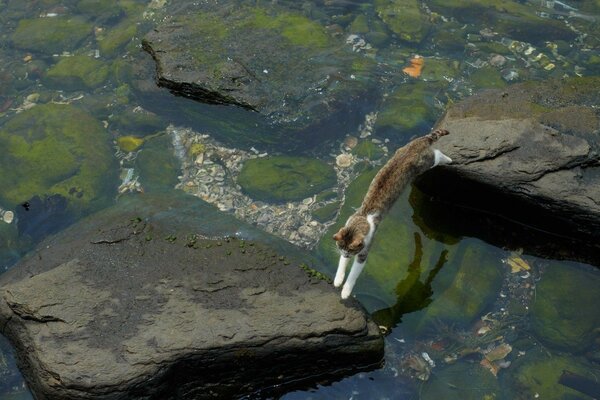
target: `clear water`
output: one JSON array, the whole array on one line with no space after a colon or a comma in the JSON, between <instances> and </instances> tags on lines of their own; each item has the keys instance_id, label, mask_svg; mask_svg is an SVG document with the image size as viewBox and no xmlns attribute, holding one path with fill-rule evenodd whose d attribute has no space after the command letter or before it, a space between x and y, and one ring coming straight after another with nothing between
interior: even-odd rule
<instances>
[{"instance_id":1,"label":"clear water","mask_svg":"<svg viewBox=\"0 0 600 400\"><path fill-rule=\"evenodd\" d=\"M29 236L18 236L13 227L0 222L2 268L8 268L40 239L87 213L109 205L117 196L118 186L127 180L128 168L137 164L113 144L120 137L142 133L148 138L172 124L208 134L221 145L242 150L307 156L333 163L346 136L359 136L367 114L376 111L389 93L401 93L427 109L410 128L376 131L373 137L392 149L417 134L426 133L448 104L482 89L500 87L517 82L567 76L591 76L600 73L600 4L595 0L447 2L467 6L457 12L425 0L419 7L422 16L433 25L418 44L405 41L381 28L372 2L347 0L280 2L328 27L329 31L345 39L355 34L372 48L359 45L357 51L370 52L378 67L365 74L377 89L362 106L355 127L345 130L335 129L347 123L344 116L319 129L320 134L291 139L255 114L237 108L199 104L154 88L152 59L141 50L140 41L144 34L167 15L161 1L136 1L96 2L107 6L87 7L95 2L42 0L36 1L0 0L0 131L22 111L48 103L68 103L93 115L110 133L109 143L114 147L113 174L106 174L106 201L76 214L34 222L27 227ZM463 222L430 219L440 208L415 189L401 198L382 228L397 236L397 240L379 242L369 263L372 267L359 282L354 294L387 330L385 363L381 368L282 396L286 399L407 399L592 398L556 382L564 368L586 377L600 377L600 343L596 330L581 345L579 329L587 335L597 326L580 328L582 320L600 322L593 300L598 298L600 260L587 257L574 249L559 260L542 244L549 239L543 233L521 228L509 239L502 240L492 224L447 230L449 224ZM21 19L76 17L91 24L94 34L87 35L67 53L25 49L14 42L14 33ZM59 61L73 54L93 58L110 71L103 82L86 87L79 82L55 84L46 75ZM169 141L144 144L138 156L151 159L145 168L153 173L138 178L145 190L176 190L177 178L159 179L164 152L173 152ZM0 398L11 399L32 398L19 374L10 345L0 341ZM521 18L520 13L537 16L540 29L524 34L513 26L495 29L476 4L494 5L505 20ZM568 324L560 340L548 340L539 320L553 317ZM423 75L414 79L401 72L417 54L426 58ZM111 35L125 27L136 26L134 31L125 31L115 48L96 52ZM540 297L548 298L556 313L535 309ZM331 248L321 245L313 250L331 265ZM564 278L563 271L570 278L560 291L552 283ZM572 33L565 39L552 30L559 26ZM17 210L22 205L5 203L0 207ZM355 37L347 46L359 43ZM323 272L333 273L333 265Z\"/></svg>"}]
</instances>

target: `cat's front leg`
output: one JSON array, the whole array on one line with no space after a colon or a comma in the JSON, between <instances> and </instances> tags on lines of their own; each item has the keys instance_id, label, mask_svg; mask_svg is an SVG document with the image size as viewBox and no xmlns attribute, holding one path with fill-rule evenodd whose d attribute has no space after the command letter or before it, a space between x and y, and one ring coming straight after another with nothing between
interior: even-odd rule
<instances>
[{"instance_id":1,"label":"cat's front leg","mask_svg":"<svg viewBox=\"0 0 600 400\"><path fill-rule=\"evenodd\" d=\"M350 295L357 280L359 276L364 268L366 262L367 254L359 253L356 257L353 264L347 279L343 287L341 294L342 299L347 299Z\"/></svg>"},{"instance_id":2,"label":"cat's front leg","mask_svg":"<svg viewBox=\"0 0 600 400\"><path fill-rule=\"evenodd\" d=\"M346 257L343 255L341 255L335 277L334 282L334 287L340 287L342 284L344 280L347 267L350 261L351 257Z\"/></svg>"}]
</instances>

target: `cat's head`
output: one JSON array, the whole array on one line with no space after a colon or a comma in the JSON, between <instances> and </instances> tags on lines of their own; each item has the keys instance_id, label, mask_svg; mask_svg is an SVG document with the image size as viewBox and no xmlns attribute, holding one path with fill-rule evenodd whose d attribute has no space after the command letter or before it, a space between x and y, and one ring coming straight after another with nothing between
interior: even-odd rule
<instances>
[{"instance_id":1,"label":"cat's head","mask_svg":"<svg viewBox=\"0 0 600 400\"><path fill-rule=\"evenodd\" d=\"M346 258L357 254L365 247L365 239L369 232L370 227L366 217L362 216L353 216L348 221L345 226L340 229L333 237L339 250Z\"/></svg>"}]
</instances>

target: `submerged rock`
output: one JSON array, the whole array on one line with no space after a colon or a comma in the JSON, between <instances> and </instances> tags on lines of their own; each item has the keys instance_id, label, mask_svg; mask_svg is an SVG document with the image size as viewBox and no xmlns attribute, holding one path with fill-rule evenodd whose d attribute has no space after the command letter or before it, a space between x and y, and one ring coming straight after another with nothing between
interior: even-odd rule
<instances>
[{"instance_id":1,"label":"submerged rock","mask_svg":"<svg viewBox=\"0 0 600 400\"><path fill-rule=\"evenodd\" d=\"M450 399L477 400L501 398L501 389L499 384L495 377L478 364L459 363L445 367L437 372L422 386L420 399L425 400Z\"/></svg>"},{"instance_id":2,"label":"submerged rock","mask_svg":"<svg viewBox=\"0 0 600 400\"><path fill-rule=\"evenodd\" d=\"M573 351L582 351L589 347L598 335L597 329L600 325L600 313L598 313L597 306L600 302L600 294L597 289L600 285L600 277L590 271L573 266L556 263L548 266L537 286L535 300L531 309L531 318L533 331L537 337L550 347ZM581 293L587 294L582 298Z\"/></svg>"},{"instance_id":3,"label":"submerged rock","mask_svg":"<svg viewBox=\"0 0 600 400\"><path fill-rule=\"evenodd\" d=\"M258 158L247 160L240 172L237 183L241 186L243 191L254 199L270 202L276 202L300 200L333 186L336 182L336 175L333 168L320 160L298 157L276 156L265 158Z\"/></svg>"},{"instance_id":4,"label":"submerged rock","mask_svg":"<svg viewBox=\"0 0 600 400\"><path fill-rule=\"evenodd\" d=\"M429 32L430 24L427 17L422 11L417 0L375 0L375 9L379 16L388 26L392 31L398 35L401 40L411 43L419 44Z\"/></svg>"},{"instance_id":5,"label":"submerged rock","mask_svg":"<svg viewBox=\"0 0 600 400\"><path fill-rule=\"evenodd\" d=\"M232 5L230 1L220 0L209 3L187 2L184 6L178 5L173 18L159 26L145 37L143 45L156 61L158 84L177 94L207 103L232 104L260 112L276 124L289 126L296 130L331 118L338 111L344 108L346 117L360 105L364 105L365 81L353 67L366 57L355 52L340 39L330 35L324 26L279 4L265 4L261 7Z\"/></svg>"},{"instance_id":6,"label":"submerged rock","mask_svg":"<svg viewBox=\"0 0 600 400\"><path fill-rule=\"evenodd\" d=\"M452 132L435 145L454 160L452 165L431 170L417 183L426 193L438 195L480 210L489 210L533 227L565 236L570 235L596 245L600 234L600 159L597 136L600 131L600 119L594 106L600 101L600 78L592 77L514 85L502 90L491 90L471 97L451 107L437 125Z\"/></svg>"},{"instance_id":7,"label":"submerged rock","mask_svg":"<svg viewBox=\"0 0 600 400\"><path fill-rule=\"evenodd\" d=\"M383 355L383 342L377 328L356 302L341 302L337 291L324 281L310 276L300 265L312 261L309 256L290 245L247 226L190 196L171 194L164 196L126 198L114 208L88 218L47 241L1 278L0 318L3 332L15 345L19 362L31 389L38 398L82 399L186 399L231 398L270 387L311 380L377 364ZM208 238L223 235L227 232L240 232L252 241Z\"/></svg>"},{"instance_id":8,"label":"submerged rock","mask_svg":"<svg viewBox=\"0 0 600 400\"><path fill-rule=\"evenodd\" d=\"M53 86L60 89L73 90L80 90L84 88L88 88L92 89L104 83L108 77L109 73L109 66L102 62L91 57L80 55L81 56L66 57L62 59L55 65L49 69L45 79Z\"/></svg>"},{"instance_id":9,"label":"submerged rock","mask_svg":"<svg viewBox=\"0 0 600 400\"><path fill-rule=\"evenodd\" d=\"M0 198L4 204L14 206L30 199L36 195L46 195L58 194L66 198L72 208L89 210L97 203L113 197L115 192L117 168L112 156L108 134L100 122L82 110L70 105L45 104L36 106L15 116L0 128L0 146L3 150L3 154L0 158Z\"/></svg>"},{"instance_id":10,"label":"submerged rock","mask_svg":"<svg viewBox=\"0 0 600 400\"><path fill-rule=\"evenodd\" d=\"M572 40L578 35L561 21L545 18L538 15L539 9L533 5L516 2L500 2L493 0L433 0L427 3L433 11L450 14L463 23L473 23L487 27L493 27L495 31L514 39L535 43L540 45L549 40Z\"/></svg>"},{"instance_id":11,"label":"submerged rock","mask_svg":"<svg viewBox=\"0 0 600 400\"><path fill-rule=\"evenodd\" d=\"M92 33L92 25L84 20L75 18L56 17L52 18L46 18L26 19L20 20L18 25L12 37L13 44L16 47L48 54L62 53L64 51L70 51L76 48L86 37Z\"/></svg>"}]
</instances>

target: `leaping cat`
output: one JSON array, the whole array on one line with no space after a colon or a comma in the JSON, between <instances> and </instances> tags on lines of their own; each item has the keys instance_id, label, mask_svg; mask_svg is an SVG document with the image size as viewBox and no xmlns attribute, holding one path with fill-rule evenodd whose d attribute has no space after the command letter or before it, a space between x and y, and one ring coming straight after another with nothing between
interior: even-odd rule
<instances>
[{"instance_id":1,"label":"leaping cat","mask_svg":"<svg viewBox=\"0 0 600 400\"><path fill-rule=\"evenodd\" d=\"M385 213L389 210L405 188L416 176L435 166L448 164L453 161L437 149L432 149L431 145L441 137L448 134L447 130L438 129L423 137L418 138L398 149L392 157L381 169L374 178L360 207L347 221L345 225L333 237L341 254L334 282L334 287L340 287L344 281L346 270L351 258L355 256L354 262L341 292L342 300L349 297L357 280L365 265L374 234Z\"/></svg>"}]
</instances>

